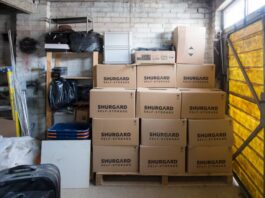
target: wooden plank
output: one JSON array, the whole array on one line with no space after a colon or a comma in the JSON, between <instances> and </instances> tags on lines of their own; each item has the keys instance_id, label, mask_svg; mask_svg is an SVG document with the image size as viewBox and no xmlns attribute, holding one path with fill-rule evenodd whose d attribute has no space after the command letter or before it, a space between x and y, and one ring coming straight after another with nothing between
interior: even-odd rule
<instances>
[{"instance_id":1,"label":"wooden plank","mask_svg":"<svg viewBox=\"0 0 265 198\"><path fill-rule=\"evenodd\" d=\"M168 176L163 176L161 177L162 181L161 182L163 186L168 186Z\"/></svg>"},{"instance_id":2,"label":"wooden plank","mask_svg":"<svg viewBox=\"0 0 265 198\"><path fill-rule=\"evenodd\" d=\"M60 67L61 65L61 58L62 54L55 54L55 65L56 67Z\"/></svg>"},{"instance_id":3,"label":"wooden plank","mask_svg":"<svg viewBox=\"0 0 265 198\"><path fill-rule=\"evenodd\" d=\"M93 67L97 65L98 65L99 61L99 53L97 52L93 52L92 59L92 63Z\"/></svg>"},{"instance_id":4,"label":"wooden plank","mask_svg":"<svg viewBox=\"0 0 265 198\"><path fill-rule=\"evenodd\" d=\"M46 77L46 131L52 124L52 112L49 105L49 99L48 101L49 91L49 86L52 80L51 75L52 59L52 52L48 52L46 56L47 60L47 64Z\"/></svg>"}]
</instances>

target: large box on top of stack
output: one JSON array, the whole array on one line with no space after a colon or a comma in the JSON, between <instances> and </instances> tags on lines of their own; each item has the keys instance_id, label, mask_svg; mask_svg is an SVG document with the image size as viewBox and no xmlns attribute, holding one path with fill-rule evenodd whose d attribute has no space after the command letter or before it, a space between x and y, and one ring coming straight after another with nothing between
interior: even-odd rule
<instances>
[{"instance_id":1,"label":"large box on top of stack","mask_svg":"<svg viewBox=\"0 0 265 198\"><path fill-rule=\"evenodd\" d=\"M94 70L95 87L120 87L125 88L136 89L136 65L132 65L128 64L130 65L97 65Z\"/></svg>"},{"instance_id":2,"label":"large box on top of stack","mask_svg":"<svg viewBox=\"0 0 265 198\"><path fill-rule=\"evenodd\" d=\"M180 89L181 93L182 101L181 114L181 118L187 118L192 119L190 118L201 119L205 118L208 119L213 119L224 118L225 116L226 94L225 92L217 89L190 89L186 88L188 89Z\"/></svg>"},{"instance_id":3,"label":"large box on top of stack","mask_svg":"<svg viewBox=\"0 0 265 198\"><path fill-rule=\"evenodd\" d=\"M142 118L166 119L176 119L180 118L181 99L181 95L179 91L177 89L157 88L139 88L137 91L137 117Z\"/></svg>"},{"instance_id":4,"label":"large box on top of stack","mask_svg":"<svg viewBox=\"0 0 265 198\"><path fill-rule=\"evenodd\" d=\"M113 118L111 117L120 118L135 118L135 90L130 89L118 88L105 88L103 89L99 88L95 88L90 91L90 117L95 118Z\"/></svg>"},{"instance_id":5,"label":"large box on top of stack","mask_svg":"<svg viewBox=\"0 0 265 198\"><path fill-rule=\"evenodd\" d=\"M181 27L177 27L173 33L173 43L176 49L176 63L180 64L184 63L185 64L203 64L204 62L205 47L206 39L206 29L203 27L191 27L179 26Z\"/></svg>"}]
</instances>

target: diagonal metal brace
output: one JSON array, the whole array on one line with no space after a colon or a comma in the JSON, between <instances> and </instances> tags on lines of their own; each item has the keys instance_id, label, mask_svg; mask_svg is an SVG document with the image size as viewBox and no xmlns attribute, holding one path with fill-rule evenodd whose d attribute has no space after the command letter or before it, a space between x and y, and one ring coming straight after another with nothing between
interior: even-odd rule
<instances>
[{"instance_id":1,"label":"diagonal metal brace","mask_svg":"<svg viewBox=\"0 0 265 198\"><path fill-rule=\"evenodd\" d=\"M246 146L248 146L250 142L254 139L261 130L263 128L261 124L259 124L255 129L248 137L244 142L233 155L233 160L244 150Z\"/></svg>"},{"instance_id":2,"label":"diagonal metal brace","mask_svg":"<svg viewBox=\"0 0 265 198\"><path fill-rule=\"evenodd\" d=\"M258 107L261 112L261 105L258 97L255 90L254 89L254 88L245 70L245 69L242 64L236 51L235 50L235 49L230 39L230 38L227 37L226 39L229 46L230 47L231 47L232 52L234 56L235 57L238 64L244 77L253 97L255 101L258 106Z\"/></svg>"}]
</instances>

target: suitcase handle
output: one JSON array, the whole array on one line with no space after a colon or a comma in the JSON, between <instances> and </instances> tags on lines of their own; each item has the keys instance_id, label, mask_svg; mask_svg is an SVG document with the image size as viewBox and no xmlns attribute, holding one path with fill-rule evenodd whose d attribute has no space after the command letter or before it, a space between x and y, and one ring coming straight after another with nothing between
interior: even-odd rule
<instances>
[{"instance_id":1,"label":"suitcase handle","mask_svg":"<svg viewBox=\"0 0 265 198\"><path fill-rule=\"evenodd\" d=\"M20 166L14 167L10 169L9 169L8 173L11 174L18 173L27 172L31 172L36 170L36 168L26 165L22 165Z\"/></svg>"}]
</instances>

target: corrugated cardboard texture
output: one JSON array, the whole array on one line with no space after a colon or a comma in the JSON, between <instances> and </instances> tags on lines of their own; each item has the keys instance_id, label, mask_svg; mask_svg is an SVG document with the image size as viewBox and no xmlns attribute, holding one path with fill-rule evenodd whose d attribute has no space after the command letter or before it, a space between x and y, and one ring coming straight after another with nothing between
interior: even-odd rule
<instances>
[{"instance_id":1,"label":"corrugated cardboard texture","mask_svg":"<svg viewBox=\"0 0 265 198\"><path fill-rule=\"evenodd\" d=\"M175 88L176 84L176 65L174 64L166 64L162 65L158 64L160 65L137 65L137 87L146 87L153 88L157 87L164 88Z\"/></svg>"},{"instance_id":2,"label":"corrugated cardboard texture","mask_svg":"<svg viewBox=\"0 0 265 198\"><path fill-rule=\"evenodd\" d=\"M135 63L138 64L149 63L147 64L154 63L166 64L169 63L175 63L175 51L136 51L135 54Z\"/></svg>"},{"instance_id":3,"label":"corrugated cardboard texture","mask_svg":"<svg viewBox=\"0 0 265 198\"><path fill-rule=\"evenodd\" d=\"M214 88L215 86L215 66L214 64L204 65L199 65L181 64L177 64L177 72L176 83L176 87L181 88Z\"/></svg>"},{"instance_id":4,"label":"corrugated cardboard texture","mask_svg":"<svg viewBox=\"0 0 265 198\"><path fill-rule=\"evenodd\" d=\"M205 47L206 39L205 35L207 30L203 27L189 27L179 26L181 27L177 27L173 33L173 43L176 48L176 62L178 63L191 64L203 64L204 62Z\"/></svg>"},{"instance_id":5,"label":"corrugated cardboard texture","mask_svg":"<svg viewBox=\"0 0 265 198\"><path fill-rule=\"evenodd\" d=\"M150 146L140 146L140 173L146 175L165 175L184 174L185 172L185 147L170 147L162 146L158 147Z\"/></svg>"},{"instance_id":6,"label":"corrugated cardboard texture","mask_svg":"<svg viewBox=\"0 0 265 198\"><path fill-rule=\"evenodd\" d=\"M97 65L96 68L96 87L120 87L127 88L136 89L136 65Z\"/></svg>"},{"instance_id":7,"label":"corrugated cardboard texture","mask_svg":"<svg viewBox=\"0 0 265 198\"><path fill-rule=\"evenodd\" d=\"M93 172L132 172L134 173L138 172L138 147L132 146L94 146L93 149Z\"/></svg>"},{"instance_id":8,"label":"corrugated cardboard texture","mask_svg":"<svg viewBox=\"0 0 265 198\"><path fill-rule=\"evenodd\" d=\"M93 145L111 145L115 146L120 145L135 145L135 146L139 145L139 119L137 118L128 119L102 118L103 119L98 118L94 118L92 122L92 127L93 127L92 131L93 137Z\"/></svg>"},{"instance_id":9,"label":"corrugated cardboard texture","mask_svg":"<svg viewBox=\"0 0 265 198\"><path fill-rule=\"evenodd\" d=\"M232 173L232 151L231 147L221 147L223 146L209 147L205 146L203 147L197 146L199 147L189 147L188 150L188 173L206 173L204 174L210 173L208 174L215 173Z\"/></svg>"},{"instance_id":10,"label":"corrugated cardboard texture","mask_svg":"<svg viewBox=\"0 0 265 198\"><path fill-rule=\"evenodd\" d=\"M176 89L156 88L158 89L144 88L139 88L137 91L137 117L142 118L168 119L179 119L180 117L181 100L181 96L180 92Z\"/></svg>"},{"instance_id":11,"label":"corrugated cardboard texture","mask_svg":"<svg viewBox=\"0 0 265 198\"><path fill-rule=\"evenodd\" d=\"M189 146L232 146L233 142L232 127L232 123L231 119L227 118L223 119L219 119L203 120L194 120L190 119L188 123L189 125L188 137L189 141Z\"/></svg>"},{"instance_id":12,"label":"corrugated cardboard texture","mask_svg":"<svg viewBox=\"0 0 265 198\"><path fill-rule=\"evenodd\" d=\"M93 118L135 118L135 90L126 89L120 88L104 88L100 89L96 88L98 89L92 89L90 92L90 117Z\"/></svg>"},{"instance_id":13,"label":"corrugated cardboard texture","mask_svg":"<svg viewBox=\"0 0 265 198\"><path fill-rule=\"evenodd\" d=\"M183 119L142 119L141 122L141 143L142 145L151 146L186 146L187 142L186 143L187 137L186 139L187 133L187 120Z\"/></svg>"},{"instance_id":14,"label":"corrugated cardboard texture","mask_svg":"<svg viewBox=\"0 0 265 198\"><path fill-rule=\"evenodd\" d=\"M180 89L181 93L182 101L181 114L181 118L188 118L211 119L224 118L225 116L226 93L222 91L214 89Z\"/></svg>"}]
</instances>

